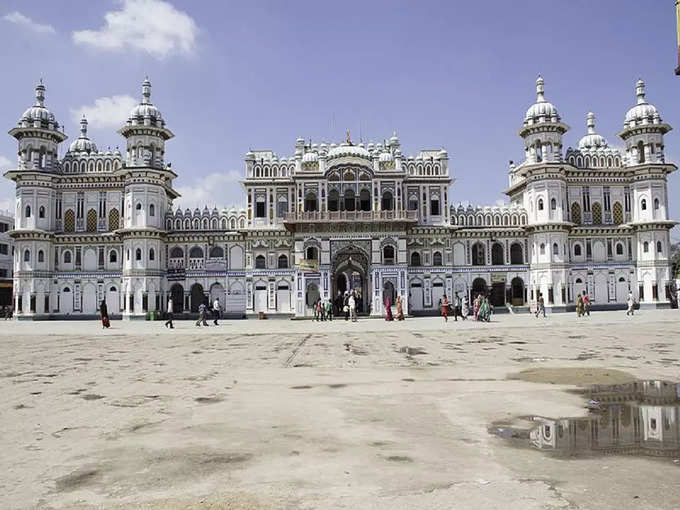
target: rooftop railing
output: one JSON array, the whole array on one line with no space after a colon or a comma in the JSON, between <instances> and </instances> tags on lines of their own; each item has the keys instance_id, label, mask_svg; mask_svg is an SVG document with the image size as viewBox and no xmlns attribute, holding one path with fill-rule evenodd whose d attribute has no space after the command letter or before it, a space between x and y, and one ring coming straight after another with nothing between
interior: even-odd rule
<instances>
[{"instance_id":1,"label":"rooftop railing","mask_svg":"<svg viewBox=\"0 0 680 510\"><path fill-rule=\"evenodd\" d=\"M389 211L307 211L289 212L284 215L284 221L289 223L296 222L307 222L330 221L344 222L353 221L391 221L396 220L417 221L417 211L410 211L406 210L400 211Z\"/></svg>"}]
</instances>

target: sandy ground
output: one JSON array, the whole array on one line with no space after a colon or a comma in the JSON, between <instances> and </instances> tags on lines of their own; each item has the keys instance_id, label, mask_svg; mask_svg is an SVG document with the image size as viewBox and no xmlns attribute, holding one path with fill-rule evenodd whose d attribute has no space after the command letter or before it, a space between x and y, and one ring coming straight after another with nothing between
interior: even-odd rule
<instances>
[{"instance_id":1,"label":"sandy ground","mask_svg":"<svg viewBox=\"0 0 680 510\"><path fill-rule=\"evenodd\" d=\"M110 330L102 331L98 322L0 323L0 509L38 508L247 509L633 509L680 508L680 466L668 459L616 456L566 460L513 446L486 431L490 424L526 415L575 416L585 413L581 397L567 390L573 384L627 380L632 377L677 380L680 355L677 311L649 311L628 319L623 312L600 312L579 321L572 314L536 319L532 316L497 316L491 324L451 322L445 325L440 317L412 319L400 324L368 319L357 323L293 321L224 321L220 327L197 329L189 322L178 322L175 330L166 330L161 323L116 321Z\"/></svg>"}]
</instances>

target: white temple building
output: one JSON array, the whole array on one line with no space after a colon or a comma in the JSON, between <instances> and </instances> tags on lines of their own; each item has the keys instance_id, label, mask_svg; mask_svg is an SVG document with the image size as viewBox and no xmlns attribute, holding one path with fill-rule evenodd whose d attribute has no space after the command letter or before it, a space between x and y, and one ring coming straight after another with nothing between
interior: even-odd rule
<instances>
[{"instance_id":1,"label":"white temple building","mask_svg":"<svg viewBox=\"0 0 680 510\"><path fill-rule=\"evenodd\" d=\"M86 118L81 121L81 133L60 156L67 135L45 104L45 86L37 85L35 104L26 110L10 133L18 142L17 167L4 175L16 183L16 223L14 229L14 301L16 317L27 319L94 316L103 298L111 314L135 319L163 310L172 296L176 315L194 313L201 302L219 297L228 316L241 317L259 313L303 318L312 314L311 304L318 298L332 299L349 288L360 293L360 312L382 316L386 297L402 296L405 313L416 314L437 313L441 296L487 294L498 312L511 303L517 311L530 308L542 293L548 311L565 311L584 290L590 294L594 309L623 308L630 291L643 307L669 307L669 231L676 223L668 218L667 175L677 168L664 158L664 136L671 128L647 100L643 81L636 82L636 101L625 115L618 148L595 131L595 114L587 113L585 133L576 148L563 148L563 137L569 129L553 104L545 99L543 78L536 81L537 101L529 107L518 133L524 142L525 160L509 168L508 206L480 207L454 205L449 154L444 149L422 150L415 157L403 155L397 135L379 143L353 143L348 135L343 143L312 143L298 138L290 157L279 157L271 151L250 150L245 156L245 209L176 209L175 172L165 161L165 142L174 137L158 108L151 101L151 83L143 81L141 101L118 132L126 139L125 152L100 151L88 135Z\"/></svg>"}]
</instances>

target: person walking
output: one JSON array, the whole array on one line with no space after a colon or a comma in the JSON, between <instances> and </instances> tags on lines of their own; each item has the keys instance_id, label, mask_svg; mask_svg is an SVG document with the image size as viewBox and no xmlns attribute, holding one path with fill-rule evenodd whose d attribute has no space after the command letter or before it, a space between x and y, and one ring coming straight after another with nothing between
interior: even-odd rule
<instances>
[{"instance_id":1,"label":"person walking","mask_svg":"<svg viewBox=\"0 0 680 510\"><path fill-rule=\"evenodd\" d=\"M590 306L591 304L589 294L588 295L584 289L583 294L583 299L582 297L583 303L583 310L586 315L590 316Z\"/></svg>"},{"instance_id":2,"label":"person walking","mask_svg":"<svg viewBox=\"0 0 680 510\"><path fill-rule=\"evenodd\" d=\"M325 303L325 307L326 317L328 321L332 321L333 319L333 304L330 298Z\"/></svg>"},{"instance_id":3,"label":"person walking","mask_svg":"<svg viewBox=\"0 0 680 510\"><path fill-rule=\"evenodd\" d=\"M478 315L479 320L485 322L490 322L490 318L491 312L490 304L487 297L484 297L481 302L479 310Z\"/></svg>"},{"instance_id":4,"label":"person walking","mask_svg":"<svg viewBox=\"0 0 680 510\"><path fill-rule=\"evenodd\" d=\"M478 321L479 310L481 305L481 295L476 295L478 296L474 299L473 306L473 311L474 321Z\"/></svg>"},{"instance_id":5,"label":"person walking","mask_svg":"<svg viewBox=\"0 0 680 510\"><path fill-rule=\"evenodd\" d=\"M206 314L207 308L204 302L199 305L198 311L199 313L198 319L196 322L196 326L198 327L205 326L209 326L207 322L206 321Z\"/></svg>"},{"instance_id":6,"label":"person walking","mask_svg":"<svg viewBox=\"0 0 680 510\"><path fill-rule=\"evenodd\" d=\"M345 294L343 300L343 311L345 315L345 321L348 321L350 316L350 312L349 301L350 296L348 291L345 291Z\"/></svg>"},{"instance_id":7,"label":"person walking","mask_svg":"<svg viewBox=\"0 0 680 510\"><path fill-rule=\"evenodd\" d=\"M580 318L583 314L583 300L581 294L578 294L577 297L576 304L576 308L577 318Z\"/></svg>"},{"instance_id":8,"label":"person walking","mask_svg":"<svg viewBox=\"0 0 680 510\"><path fill-rule=\"evenodd\" d=\"M453 303L453 307L454 321L458 321L458 316L461 315L461 299L457 291L454 296Z\"/></svg>"},{"instance_id":9,"label":"person walking","mask_svg":"<svg viewBox=\"0 0 680 510\"><path fill-rule=\"evenodd\" d=\"M391 308L391 301L389 296L387 296L385 300L385 320L388 321L392 321L394 320Z\"/></svg>"},{"instance_id":10,"label":"person walking","mask_svg":"<svg viewBox=\"0 0 680 510\"><path fill-rule=\"evenodd\" d=\"M629 316L627 315L633 316L634 314L634 307L635 303L632 292L629 292L627 303L627 311L626 315Z\"/></svg>"},{"instance_id":11,"label":"person walking","mask_svg":"<svg viewBox=\"0 0 680 510\"><path fill-rule=\"evenodd\" d=\"M538 295L537 304L536 317L537 319L542 312L544 318L546 317L543 294L539 293Z\"/></svg>"},{"instance_id":12,"label":"person walking","mask_svg":"<svg viewBox=\"0 0 680 510\"><path fill-rule=\"evenodd\" d=\"M449 304L446 294L444 294L441 301L441 313L445 320L445 322L448 322L448 318Z\"/></svg>"},{"instance_id":13,"label":"person walking","mask_svg":"<svg viewBox=\"0 0 680 510\"><path fill-rule=\"evenodd\" d=\"M396 317L398 321L402 321L405 319L403 311L403 305L402 298L401 296L397 296L396 300L397 316L398 317Z\"/></svg>"},{"instance_id":14,"label":"person walking","mask_svg":"<svg viewBox=\"0 0 680 510\"><path fill-rule=\"evenodd\" d=\"M109 319L107 305L105 300L104 298L101 302L100 307L100 313L103 329L109 328L110 326L110 321Z\"/></svg>"},{"instance_id":15,"label":"person walking","mask_svg":"<svg viewBox=\"0 0 680 510\"><path fill-rule=\"evenodd\" d=\"M219 326L218 321L221 317L221 307L220 303L219 298L215 298L215 299L212 306L214 319L214 325Z\"/></svg>"},{"instance_id":16,"label":"person walking","mask_svg":"<svg viewBox=\"0 0 680 510\"><path fill-rule=\"evenodd\" d=\"M352 322L356 322L357 320L356 309L356 299L354 293L355 292L352 292L349 297L348 302L349 310Z\"/></svg>"},{"instance_id":17,"label":"person walking","mask_svg":"<svg viewBox=\"0 0 680 510\"><path fill-rule=\"evenodd\" d=\"M464 295L462 299L461 307L462 317L463 320L466 320L469 314L469 307L468 300L467 296Z\"/></svg>"},{"instance_id":18,"label":"person walking","mask_svg":"<svg viewBox=\"0 0 680 510\"><path fill-rule=\"evenodd\" d=\"M168 301L166 316L167 320L166 319L165 326L167 329L168 325L170 329L174 329L173 320L173 301L171 297Z\"/></svg>"}]
</instances>

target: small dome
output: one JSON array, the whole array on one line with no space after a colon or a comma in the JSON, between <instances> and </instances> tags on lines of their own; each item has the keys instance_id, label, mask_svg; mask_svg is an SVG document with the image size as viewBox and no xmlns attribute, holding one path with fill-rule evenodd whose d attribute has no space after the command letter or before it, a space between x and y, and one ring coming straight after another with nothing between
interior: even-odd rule
<instances>
[{"instance_id":1,"label":"small dome","mask_svg":"<svg viewBox=\"0 0 680 510\"><path fill-rule=\"evenodd\" d=\"M399 139L397 136L396 132L393 132L393 135L389 140L390 145L398 145L399 143Z\"/></svg>"},{"instance_id":2,"label":"small dome","mask_svg":"<svg viewBox=\"0 0 680 510\"><path fill-rule=\"evenodd\" d=\"M88 122L84 115L80 122L81 127L80 130L81 134L77 139L72 142L69 148L69 152L74 153L97 153L97 148L94 142L91 141L87 135L87 130Z\"/></svg>"},{"instance_id":3,"label":"small dome","mask_svg":"<svg viewBox=\"0 0 680 510\"><path fill-rule=\"evenodd\" d=\"M46 129L51 122L54 126L54 128L58 128L59 125L55 118L54 114L44 105L45 97L45 87L41 80L36 87L35 92L36 101L33 106L30 107L24 111L19 122L21 123L25 121L32 125L34 121L40 121L42 127Z\"/></svg>"},{"instance_id":4,"label":"small dome","mask_svg":"<svg viewBox=\"0 0 680 510\"><path fill-rule=\"evenodd\" d=\"M382 162L390 162L394 160L393 155L389 152L381 152L379 156L379 161Z\"/></svg>"},{"instance_id":5,"label":"small dome","mask_svg":"<svg viewBox=\"0 0 680 510\"><path fill-rule=\"evenodd\" d=\"M639 79L636 84L637 104L628 110L625 116L624 124L624 128L642 124L660 123L661 119L658 111L654 105L648 103L645 98L645 84L643 80Z\"/></svg>"},{"instance_id":6,"label":"small dome","mask_svg":"<svg viewBox=\"0 0 680 510\"><path fill-rule=\"evenodd\" d=\"M151 84L147 76L142 85L142 102L133 108L130 113L128 122L134 125L137 124L143 124L145 118L149 118L153 123L158 123L162 126L165 124L159 109L151 103L150 99L151 93Z\"/></svg>"},{"instance_id":7,"label":"small dome","mask_svg":"<svg viewBox=\"0 0 680 510\"><path fill-rule=\"evenodd\" d=\"M534 124L543 122L560 121L560 117L555 106L551 103L545 100L544 93L544 81L540 75L536 81L537 102L530 106L525 115L524 125Z\"/></svg>"},{"instance_id":8,"label":"small dome","mask_svg":"<svg viewBox=\"0 0 680 510\"><path fill-rule=\"evenodd\" d=\"M306 152L303 156L302 162L305 163L310 163L317 162L318 160L318 153L314 152L309 151L311 152Z\"/></svg>"},{"instance_id":9,"label":"small dome","mask_svg":"<svg viewBox=\"0 0 680 510\"><path fill-rule=\"evenodd\" d=\"M595 132L595 115L590 111L587 115L587 134L580 139L579 144L579 149L606 148L608 144L605 138Z\"/></svg>"},{"instance_id":10,"label":"small dome","mask_svg":"<svg viewBox=\"0 0 680 510\"><path fill-rule=\"evenodd\" d=\"M328 154L328 159L343 157L357 157L366 159L370 159L370 153L363 147L345 142L338 146L332 147Z\"/></svg>"},{"instance_id":11,"label":"small dome","mask_svg":"<svg viewBox=\"0 0 680 510\"><path fill-rule=\"evenodd\" d=\"M439 155L438 153L440 159L444 159L448 158L448 152L443 148L439 151Z\"/></svg>"}]
</instances>

